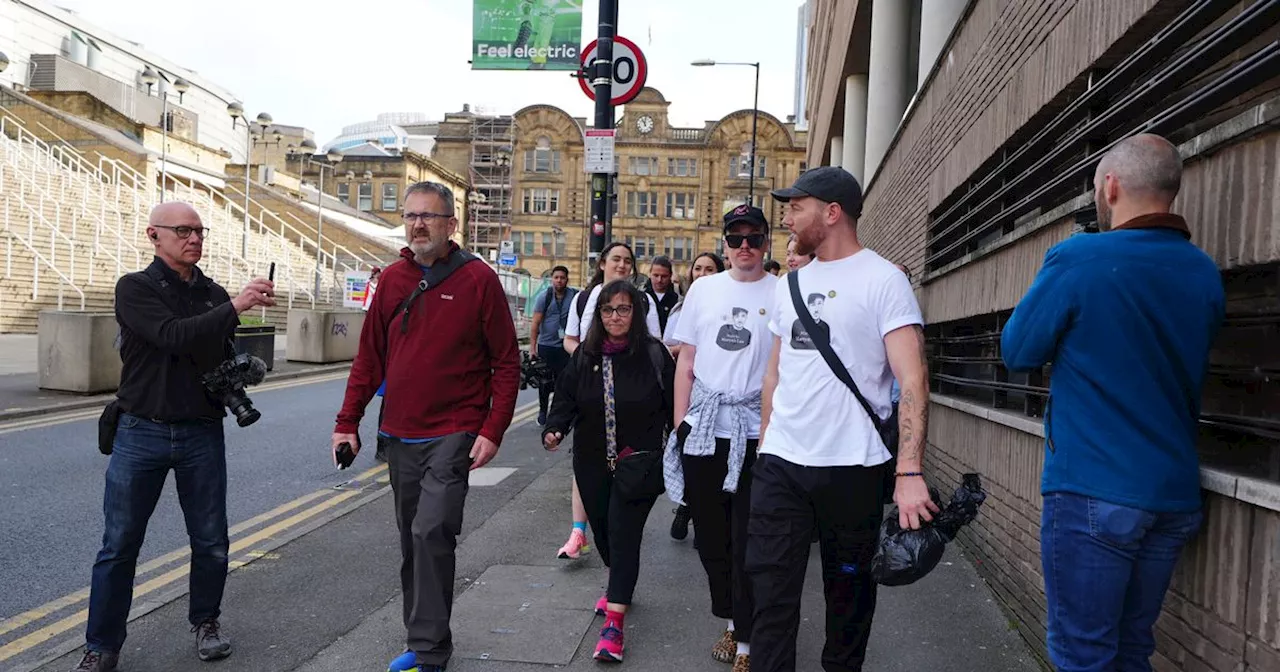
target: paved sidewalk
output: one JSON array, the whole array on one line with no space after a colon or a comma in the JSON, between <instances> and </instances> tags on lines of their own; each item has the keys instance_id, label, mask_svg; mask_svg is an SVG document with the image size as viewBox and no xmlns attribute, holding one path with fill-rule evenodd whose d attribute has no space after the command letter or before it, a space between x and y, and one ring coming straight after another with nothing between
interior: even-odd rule
<instances>
[{"instance_id":1,"label":"paved sidewalk","mask_svg":"<svg viewBox=\"0 0 1280 672\"><path fill-rule=\"evenodd\" d=\"M594 552L579 561L558 561L552 555L568 528L570 460L561 460L465 539L458 549L461 593L456 600L453 623L456 652L449 669L458 672L534 672L547 669L594 670L600 666L590 658L602 620L591 610L606 581L606 571ZM958 546L951 546L942 564L916 586L881 589L866 670L881 672L1035 672L1041 669ZM709 658L710 647L723 631L724 622L711 616L705 576L690 538L679 543L668 536L672 506L663 497L651 514L643 547L643 564L634 607L627 620L627 657L623 669L635 671L727 672L728 667ZM343 672L381 669L404 648L400 599L394 599L297 670L301 672ZM797 670L819 670L824 623L820 570L815 545L805 587Z\"/></svg>"},{"instance_id":2,"label":"paved sidewalk","mask_svg":"<svg viewBox=\"0 0 1280 672\"><path fill-rule=\"evenodd\" d=\"M114 394L88 395L40 389L37 368L37 336L25 334L2 334L0 338L0 421L48 413L100 407L113 398ZM266 381L279 380L343 371L349 368L350 362L325 365L285 361L285 336L276 335L273 369L266 375Z\"/></svg>"}]
</instances>

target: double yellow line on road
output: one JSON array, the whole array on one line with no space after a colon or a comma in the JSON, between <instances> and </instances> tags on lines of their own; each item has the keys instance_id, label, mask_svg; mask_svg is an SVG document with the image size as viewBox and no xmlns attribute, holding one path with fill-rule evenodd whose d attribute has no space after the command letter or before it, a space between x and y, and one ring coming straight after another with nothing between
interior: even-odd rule
<instances>
[{"instance_id":1,"label":"double yellow line on road","mask_svg":"<svg viewBox=\"0 0 1280 672\"><path fill-rule=\"evenodd\" d=\"M230 541L230 571L265 557L266 553L259 548L255 548L313 521L320 515L360 496L379 491L388 480L386 464L380 464L337 486L312 492L229 528ZM86 607L0 646L0 662L13 658L85 624L88 613ZM37 624L86 601L89 596L89 588L85 587L0 622L0 642L9 633ZM134 603L139 604L139 598L174 584L189 574L189 565L184 563L134 586ZM141 577L190 558L189 546L170 552L138 566L135 577ZM60 424L99 415L99 410L68 417L62 416L24 427L0 426L0 433ZM517 408L510 429L521 426L536 417L538 410L536 401ZM339 376L307 379L303 381L283 381L273 386L259 386L259 391L346 378L346 373ZM267 522L271 524L250 533Z\"/></svg>"}]
</instances>

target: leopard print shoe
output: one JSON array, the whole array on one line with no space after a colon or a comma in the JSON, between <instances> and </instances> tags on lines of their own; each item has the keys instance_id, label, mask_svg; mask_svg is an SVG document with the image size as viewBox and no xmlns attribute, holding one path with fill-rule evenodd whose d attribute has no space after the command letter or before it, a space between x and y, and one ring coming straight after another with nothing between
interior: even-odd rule
<instances>
[{"instance_id":1,"label":"leopard print shoe","mask_svg":"<svg viewBox=\"0 0 1280 672\"><path fill-rule=\"evenodd\" d=\"M712 658L718 662L727 663L733 663L737 649L737 646L731 631L726 631L722 637L712 648Z\"/></svg>"},{"instance_id":2,"label":"leopard print shoe","mask_svg":"<svg viewBox=\"0 0 1280 672\"><path fill-rule=\"evenodd\" d=\"M749 659L749 655L745 654L737 654L732 670L732 672L749 672L750 668Z\"/></svg>"}]
</instances>

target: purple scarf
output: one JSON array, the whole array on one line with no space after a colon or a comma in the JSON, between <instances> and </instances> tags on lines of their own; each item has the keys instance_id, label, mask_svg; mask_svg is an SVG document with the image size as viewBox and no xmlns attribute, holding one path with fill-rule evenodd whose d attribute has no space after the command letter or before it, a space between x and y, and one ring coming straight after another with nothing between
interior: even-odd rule
<instances>
[{"instance_id":1,"label":"purple scarf","mask_svg":"<svg viewBox=\"0 0 1280 672\"><path fill-rule=\"evenodd\" d=\"M620 353L626 350L629 344L627 341L619 343L606 339L602 345L602 354L608 356L612 356Z\"/></svg>"}]
</instances>

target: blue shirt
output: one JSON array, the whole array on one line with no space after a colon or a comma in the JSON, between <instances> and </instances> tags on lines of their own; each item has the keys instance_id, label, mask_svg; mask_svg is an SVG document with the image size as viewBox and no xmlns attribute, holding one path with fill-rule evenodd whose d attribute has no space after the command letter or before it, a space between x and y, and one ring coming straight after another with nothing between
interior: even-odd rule
<instances>
[{"instance_id":1,"label":"blue shirt","mask_svg":"<svg viewBox=\"0 0 1280 672\"><path fill-rule=\"evenodd\" d=\"M553 287L549 287L535 299L535 312L543 312L543 320L540 325L538 336L538 345L543 345L555 347L563 345L563 334L567 327L569 318L577 291L567 287L563 298L557 298Z\"/></svg>"},{"instance_id":2,"label":"blue shirt","mask_svg":"<svg viewBox=\"0 0 1280 672\"><path fill-rule=\"evenodd\" d=\"M1077 235L1050 249L1038 276L1002 332L1002 356L1009 370L1034 370L1052 361L1050 396L1044 415L1046 451L1041 493L1068 492L1153 512L1189 512L1201 507L1197 442L1201 394L1210 351L1224 316L1224 292L1219 269L1207 255L1191 243L1182 218L1172 215L1143 216L1107 233Z\"/></svg>"}]
</instances>

